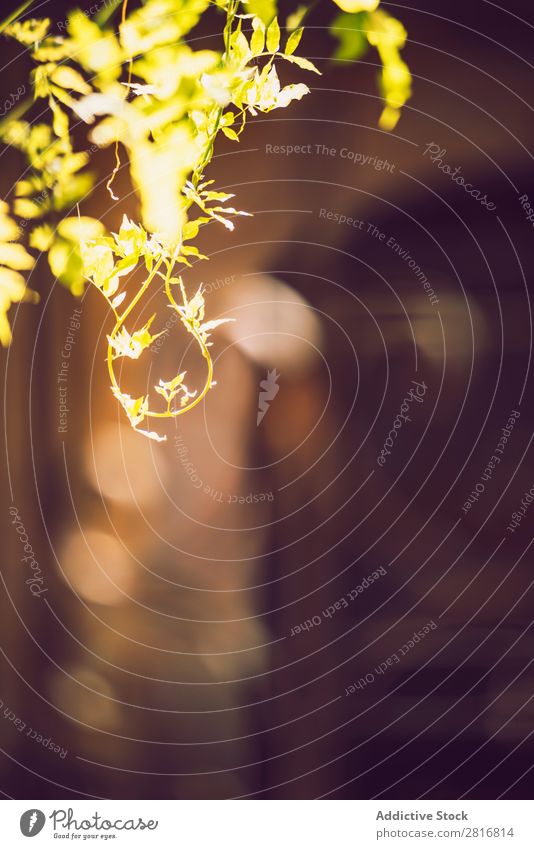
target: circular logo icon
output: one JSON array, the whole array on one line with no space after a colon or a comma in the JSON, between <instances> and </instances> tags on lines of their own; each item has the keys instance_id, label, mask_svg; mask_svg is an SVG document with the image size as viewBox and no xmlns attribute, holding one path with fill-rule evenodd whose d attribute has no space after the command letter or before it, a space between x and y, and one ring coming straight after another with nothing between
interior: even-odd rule
<instances>
[{"instance_id":1,"label":"circular logo icon","mask_svg":"<svg viewBox=\"0 0 534 849\"><path fill-rule=\"evenodd\" d=\"M44 827L46 820L45 814L41 811L37 809L30 809L23 813L20 819L20 829L23 835L28 837L32 837L38 834Z\"/></svg>"}]
</instances>

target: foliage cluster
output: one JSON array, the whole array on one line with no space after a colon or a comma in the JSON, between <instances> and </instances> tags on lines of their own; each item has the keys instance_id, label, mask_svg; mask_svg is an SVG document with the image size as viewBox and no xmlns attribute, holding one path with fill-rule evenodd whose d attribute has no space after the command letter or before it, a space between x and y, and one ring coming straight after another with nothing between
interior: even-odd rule
<instances>
[{"instance_id":1,"label":"foliage cluster","mask_svg":"<svg viewBox=\"0 0 534 849\"><path fill-rule=\"evenodd\" d=\"M199 403L213 384L210 333L225 320L206 320L202 288L190 296L183 281L184 270L194 262L206 259L195 244L200 229L213 222L232 231L236 218L246 214L229 204L233 195L216 190L205 176L220 133L237 144L250 117L288 106L310 92L302 81L282 86L278 73L280 62L305 72L320 73L311 61L297 53L310 7L300 6L281 29L273 0L147 0L130 12L124 0L117 28L112 25L113 5L106 7L92 20L79 10L70 14L64 33L56 33L50 18L9 21L1 29L30 51L34 66L30 76L34 100L45 102L49 121L24 121L24 113L6 119L0 127L2 141L21 150L27 159L28 169L14 187L13 215L30 223L28 248L47 255L52 274L78 296L89 281L107 302L113 322L108 340L107 362L112 390L135 429L158 442L166 437L147 427L148 420L179 417ZM183 371L158 382L153 389L162 400L160 409L152 406L149 396L133 397L122 389L115 370L116 360L138 359L160 334L153 331L156 314L140 327L132 325L133 311L147 292L155 286L161 287L170 306L194 340L206 364L206 378L201 391L188 390ZM391 130L410 91L410 74L399 54L407 36L402 25L379 8L378 0L334 0L342 11L331 27L339 42L336 57L343 61L359 58L368 46L376 47L382 61L380 84L384 105L380 125ZM117 164L106 185L114 201L114 177L124 162L139 200L139 222L124 217L116 232L107 232L101 221L80 213L79 205L95 188L95 177L89 167L89 152L74 149L73 128L80 123L88 128L88 140L95 148L113 147ZM35 259L20 242L20 230L4 202L0 207L0 342L6 346L12 337L6 313L13 302L38 298L26 285L22 272L32 269ZM221 18L221 49L194 49L191 32L214 5Z\"/></svg>"}]
</instances>

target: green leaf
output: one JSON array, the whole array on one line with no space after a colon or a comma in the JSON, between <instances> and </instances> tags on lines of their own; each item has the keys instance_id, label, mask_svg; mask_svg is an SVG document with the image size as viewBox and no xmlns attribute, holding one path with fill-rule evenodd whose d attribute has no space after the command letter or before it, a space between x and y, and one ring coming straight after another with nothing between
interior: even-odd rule
<instances>
[{"instance_id":1,"label":"green leaf","mask_svg":"<svg viewBox=\"0 0 534 849\"><path fill-rule=\"evenodd\" d=\"M114 271L114 257L113 252L104 239L101 238L96 240L92 240L86 243L82 244L81 251L83 262L83 268L85 276L92 279L94 283L98 288L102 288Z\"/></svg>"},{"instance_id":2,"label":"green leaf","mask_svg":"<svg viewBox=\"0 0 534 849\"><path fill-rule=\"evenodd\" d=\"M249 12L261 19L265 26L269 25L273 19L277 11L276 0L249 0L246 7L248 12Z\"/></svg>"},{"instance_id":3,"label":"green leaf","mask_svg":"<svg viewBox=\"0 0 534 849\"><path fill-rule=\"evenodd\" d=\"M35 303L39 301L39 295L26 287L25 279L19 272L9 269L0 267L0 343L4 346L9 346L11 339L11 330L7 314L11 304L24 301L32 301Z\"/></svg>"},{"instance_id":4,"label":"green leaf","mask_svg":"<svg viewBox=\"0 0 534 849\"><path fill-rule=\"evenodd\" d=\"M5 266L14 270L28 270L32 268L34 264L34 260L22 245L17 243L0 243L0 264Z\"/></svg>"},{"instance_id":5,"label":"green leaf","mask_svg":"<svg viewBox=\"0 0 534 849\"><path fill-rule=\"evenodd\" d=\"M10 242L16 239L20 236L20 230L14 220L4 211L0 213L0 242Z\"/></svg>"},{"instance_id":6,"label":"green leaf","mask_svg":"<svg viewBox=\"0 0 534 849\"><path fill-rule=\"evenodd\" d=\"M58 226L58 233L64 238L70 241L77 242L85 241L96 238L104 234L104 227L99 220L85 216L74 216L63 219Z\"/></svg>"},{"instance_id":7,"label":"green leaf","mask_svg":"<svg viewBox=\"0 0 534 849\"><path fill-rule=\"evenodd\" d=\"M265 28L260 18L254 18L252 23L253 29L253 33L251 37L250 46L253 56L258 56L263 52L265 41Z\"/></svg>"},{"instance_id":8,"label":"green leaf","mask_svg":"<svg viewBox=\"0 0 534 849\"><path fill-rule=\"evenodd\" d=\"M343 13L337 16L330 27L330 33L339 43L333 55L333 58L341 61L353 61L359 59L368 50L368 44L366 30L366 25L368 22L368 15L364 13L353 14Z\"/></svg>"},{"instance_id":9,"label":"green leaf","mask_svg":"<svg viewBox=\"0 0 534 849\"><path fill-rule=\"evenodd\" d=\"M15 214L21 218L32 219L39 218L46 210L45 204L41 205L34 201L26 198L18 198L14 201L13 208Z\"/></svg>"},{"instance_id":10,"label":"green leaf","mask_svg":"<svg viewBox=\"0 0 534 849\"><path fill-rule=\"evenodd\" d=\"M189 221L184 224L182 232L182 236L183 240L186 240L194 238L198 235L200 225L197 220L192 220L194 221Z\"/></svg>"},{"instance_id":11,"label":"green leaf","mask_svg":"<svg viewBox=\"0 0 534 849\"><path fill-rule=\"evenodd\" d=\"M66 65L60 65L50 75L50 79L59 86L64 89L71 90L84 95L92 93L91 87L85 80L80 73L73 68Z\"/></svg>"},{"instance_id":12,"label":"green leaf","mask_svg":"<svg viewBox=\"0 0 534 849\"><path fill-rule=\"evenodd\" d=\"M168 400L172 400L179 391L185 377L186 373L185 371L178 374L170 381L164 381L160 378L159 384L154 387L157 392Z\"/></svg>"},{"instance_id":13,"label":"green leaf","mask_svg":"<svg viewBox=\"0 0 534 849\"><path fill-rule=\"evenodd\" d=\"M267 51L271 53L275 53L278 49L280 44L280 29L277 18L275 17L267 29L266 44Z\"/></svg>"},{"instance_id":14,"label":"green leaf","mask_svg":"<svg viewBox=\"0 0 534 849\"><path fill-rule=\"evenodd\" d=\"M152 335L149 331L150 327L156 316L155 313L146 323L143 327L135 331L130 335L124 326L120 330L114 337L108 336L108 341L114 352L114 358L121 357L127 357L131 359L138 359L145 350L160 336L167 331Z\"/></svg>"},{"instance_id":15,"label":"green leaf","mask_svg":"<svg viewBox=\"0 0 534 849\"><path fill-rule=\"evenodd\" d=\"M237 30L231 35L230 44L233 59L240 65L244 65L248 61L251 56L251 51L246 37L241 30Z\"/></svg>"},{"instance_id":16,"label":"green leaf","mask_svg":"<svg viewBox=\"0 0 534 849\"><path fill-rule=\"evenodd\" d=\"M84 288L82 263L79 248L71 242L68 242L62 239L57 239L51 247L48 254L48 261L52 272L59 281L70 289L73 294L78 295L82 294Z\"/></svg>"},{"instance_id":17,"label":"green leaf","mask_svg":"<svg viewBox=\"0 0 534 849\"><path fill-rule=\"evenodd\" d=\"M49 102L53 115L53 127L55 135L59 138L69 138L69 122L66 113L62 110L53 97L49 97Z\"/></svg>"},{"instance_id":18,"label":"green leaf","mask_svg":"<svg viewBox=\"0 0 534 849\"><path fill-rule=\"evenodd\" d=\"M109 81L115 80L119 75L123 59L123 55L117 38L111 31L101 31L95 22L91 20L80 9L69 14L67 30L72 40L77 62L86 70L94 72L104 80Z\"/></svg>"},{"instance_id":19,"label":"green leaf","mask_svg":"<svg viewBox=\"0 0 534 849\"><path fill-rule=\"evenodd\" d=\"M50 35L40 42L34 47L32 57L37 62L58 62L70 58L71 46L67 40L63 40L61 36Z\"/></svg>"},{"instance_id":20,"label":"green leaf","mask_svg":"<svg viewBox=\"0 0 534 849\"><path fill-rule=\"evenodd\" d=\"M381 0L334 0L337 6L343 10L341 11L348 13L371 12L376 10Z\"/></svg>"},{"instance_id":21,"label":"green leaf","mask_svg":"<svg viewBox=\"0 0 534 849\"><path fill-rule=\"evenodd\" d=\"M214 201L226 201L231 199L236 196L232 193L230 193L219 191L212 191L208 190L202 192L202 196L204 200L209 202Z\"/></svg>"},{"instance_id":22,"label":"green leaf","mask_svg":"<svg viewBox=\"0 0 534 849\"><path fill-rule=\"evenodd\" d=\"M148 409L148 399L143 396L134 400L129 394L123 393L116 386L112 386L111 390L113 394L119 401L122 405L134 429L144 419Z\"/></svg>"},{"instance_id":23,"label":"green leaf","mask_svg":"<svg viewBox=\"0 0 534 849\"><path fill-rule=\"evenodd\" d=\"M54 202L54 208L59 211L66 208L71 209L76 203L82 199L89 193L93 186L94 180L92 174L88 173L83 173L75 176L71 176L66 180L56 185L53 190Z\"/></svg>"},{"instance_id":24,"label":"green leaf","mask_svg":"<svg viewBox=\"0 0 534 849\"><path fill-rule=\"evenodd\" d=\"M297 9L293 13L289 15L286 21L286 29L291 32L300 26L309 9L309 6L303 5L299 5Z\"/></svg>"},{"instance_id":25,"label":"green leaf","mask_svg":"<svg viewBox=\"0 0 534 849\"><path fill-rule=\"evenodd\" d=\"M139 259L138 255L134 253L123 258L119 260L115 267L114 272L114 276L120 277L125 275L131 272L137 265Z\"/></svg>"},{"instance_id":26,"label":"green leaf","mask_svg":"<svg viewBox=\"0 0 534 849\"><path fill-rule=\"evenodd\" d=\"M307 59L303 57L296 56L290 55L284 55L285 59L290 62L305 70L311 71L321 76L321 71L319 71L313 63Z\"/></svg>"},{"instance_id":27,"label":"green leaf","mask_svg":"<svg viewBox=\"0 0 534 849\"><path fill-rule=\"evenodd\" d=\"M175 44L194 27L209 4L209 0L160 0L146 1L142 6L129 13L124 21L119 25L121 46L128 57L149 53L162 46Z\"/></svg>"},{"instance_id":28,"label":"green leaf","mask_svg":"<svg viewBox=\"0 0 534 849\"><path fill-rule=\"evenodd\" d=\"M29 239L30 247L43 252L48 251L54 239L54 235L50 226L46 224L35 227L31 232Z\"/></svg>"},{"instance_id":29,"label":"green leaf","mask_svg":"<svg viewBox=\"0 0 534 849\"><path fill-rule=\"evenodd\" d=\"M291 55L294 53L298 46L302 37L303 32L303 28L301 27L294 30L290 35L287 41L285 49L285 55Z\"/></svg>"},{"instance_id":30,"label":"green leaf","mask_svg":"<svg viewBox=\"0 0 534 849\"><path fill-rule=\"evenodd\" d=\"M222 127L222 131L225 136L230 139L234 141L239 142L239 137L237 133L232 129L227 127Z\"/></svg>"},{"instance_id":31,"label":"green leaf","mask_svg":"<svg viewBox=\"0 0 534 849\"><path fill-rule=\"evenodd\" d=\"M201 255L199 250L196 246L192 245L182 245L181 250L181 254L184 256L193 256L201 258L207 258Z\"/></svg>"},{"instance_id":32,"label":"green leaf","mask_svg":"<svg viewBox=\"0 0 534 849\"><path fill-rule=\"evenodd\" d=\"M32 18L22 22L14 20L31 5L31 2L26 2L4 21L0 26L0 33L6 30L6 35L13 37L22 44L27 46L31 46L40 41L45 37L49 29L51 22L49 18L43 19L36 19Z\"/></svg>"}]
</instances>

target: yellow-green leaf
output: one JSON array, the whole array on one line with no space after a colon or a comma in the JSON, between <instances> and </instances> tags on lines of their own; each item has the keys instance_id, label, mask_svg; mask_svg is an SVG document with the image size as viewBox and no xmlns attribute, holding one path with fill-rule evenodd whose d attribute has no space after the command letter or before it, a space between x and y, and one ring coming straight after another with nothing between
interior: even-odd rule
<instances>
[{"instance_id":1,"label":"yellow-green leaf","mask_svg":"<svg viewBox=\"0 0 534 849\"><path fill-rule=\"evenodd\" d=\"M43 207L36 202L26 198L18 198L14 201L13 208L16 215L25 219L30 219L39 218L44 211Z\"/></svg>"},{"instance_id":2,"label":"yellow-green leaf","mask_svg":"<svg viewBox=\"0 0 534 849\"><path fill-rule=\"evenodd\" d=\"M301 27L292 32L289 37L284 51L286 56L294 53L298 46L300 42L303 32L303 28Z\"/></svg>"},{"instance_id":3,"label":"yellow-green leaf","mask_svg":"<svg viewBox=\"0 0 534 849\"><path fill-rule=\"evenodd\" d=\"M80 73L70 66L64 65L60 65L49 75L52 81L64 89L75 91L83 95L92 93L91 86L85 80Z\"/></svg>"},{"instance_id":4,"label":"yellow-green leaf","mask_svg":"<svg viewBox=\"0 0 534 849\"><path fill-rule=\"evenodd\" d=\"M266 43L267 51L271 53L275 53L278 49L280 44L280 29L277 18L275 17L269 26L267 30Z\"/></svg>"},{"instance_id":5,"label":"yellow-green leaf","mask_svg":"<svg viewBox=\"0 0 534 849\"><path fill-rule=\"evenodd\" d=\"M289 15L286 21L286 29L291 32L300 26L307 12L309 7L305 5L299 5L295 11Z\"/></svg>"},{"instance_id":6,"label":"yellow-green leaf","mask_svg":"<svg viewBox=\"0 0 534 849\"><path fill-rule=\"evenodd\" d=\"M115 79L119 76L123 55L118 40L112 32L108 31L103 32L95 22L90 20L83 12L78 10L71 14L68 21L68 32L73 40L76 53L76 59L84 68L95 72L105 80L110 81Z\"/></svg>"},{"instance_id":7,"label":"yellow-green leaf","mask_svg":"<svg viewBox=\"0 0 534 849\"><path fill-rule=\"evenodd\" d=\"M54 234L51 227L47 223L36 227L31 231L29 239L30 247L43 252L49 250L54 238Z\"/></svg>"},{"instance_id":8,"label":"yellow-green leaf","mask_svg":"<svg viewBox=\"0 0 534 849\"><path fill-rule=\"evenodd\" d=\"M265 42L265 28L263 23L260 18L254 18L252 23L253 29L253 33L251 37L250 46L253 56L257 56L261 54L264 48Z\"/></svg>"},{"instance_id":9,"label":"yellow-green leaf","mask_svg":"<svg viewBox=\"0 0 534 849\"><path fill-rule=\"evenodd\" d=\"M78 295L82 294L84 286L83 281L83 270L81 257L79 247L73 243L57 238L50 248L48 254L48 261L52 272L57 279L63 284L69 288L73 294Z\"/></svg>"},{"instance_id":10,"label":"yellow-green leaf","mask_svg":"<svg viewBox=\"0 0 534 849\"><path fill-rule=\"evenodd\" d=\"M49 104L52 110L53 116L53 126L54 132L58 138L69 138L69 123L67 115L63 111L53 97L49 97Z\"/></svg>"},{"instance_id":11,"label":"yellow-green leaf","mask_svg":"<svg viewBox=\"0 0 534 849\"><path fill-rule=\"evenodd\" d=\"M84 273L86 277L91 278L97 287L102 287L114 271L114 258L112 248L101 240L92 240L82 244L81 251Z\"/></svg>"},{"instance_id":12,"label":"yellow-green leaf","mask_svg":"<svg viewBox=\"0 0 534 849\"><path fill-rule=\"evenodd\" d=\"M303 57L290 55L285 55L285 59L290 62L296 65L302 69L311 71L321 76L321 71L319 71L315 65L309 60Z\"/></svg>"},{"instance_id":13,"label":"yellow-green leaf","mask_svg":"<svg viewBox=\"0 0 534 849\"><path fill-rule=\"evenodd\" d=\"M38 302L39 296L37 293L27 288L23 276L17 271L10 269L0 267L0 342L4 347L8 346L11 340L11 330L7 314L11 304L24 301L29 301Z\"/></svg>"},{"instance_id":14,"label":"yellow-green leaf","mask_svg":"<svg viewBox=\"0 0 534 849\"><path fill-rule=\"evenodd\" d=\"M232 129L227 127L222 127L222 131L225 136L231 140L239 142L239 137L237 133Z\"/></svg>"},{"instance_id":15,"label":"yellow-green leaf","mask_svg":"<svg viewBox=\"0 0 534 849\"><path fill-rule=\"evenodd\" d=\"M42 40L46 35L51 23L50 18L40 19L33 18L23 22L16 22L10 25L5 31L6 35L13 37L23 45L30 46Z\"/></svg>"},{"instance_id":16,"label":"yellow-green leaf","mask_svg":"<svg viewBox=\"0 0 534 849\"><path fill-rule=\"evenodd\" d=\"M0 264L4 265L11 269L18 270L28 270L32 268L34 264L34 259L25 249L22 245L10 242L11 243L0 243Z\"/></svg>"},{"instance_id":17,"label":"yellow-green leaf","mask_svg":"<svg viewBox=\"0 0 534 849\"><path fill-rule=\"evenodd\" d=\"M18 237L20 232L18 227L11 217L0 213L0 241L4 242L8 242L12 241Z\"/></svg>"},{"instance_id":18,"label":"yellow-green leaf","mask_svg":"<svg viewBox=\"0 0 534 849\"><path fill-rule=\"evenodd\" d=\"M356 13L364 11L374 11L379 6L380 0L334 0L337 6L347 13Z\"/></svg>"},{"instance_id":19,"label":"yellow-green leaf","mask_svg":"<svg viewBox=\"0 0 534 849\"><path fill-rule=\"evenodd\" d=\"M58 226L58 233L64 238L70 241L75 242L87 241L95 239L104 234L105 229L102 223L98 220L91 217L83 216L74 216L63 219Z\"/></svg>"},{"instance_id":20,"label":"yellow-green leaf","mask_svg":"<svg viewBox=\"0 0 534 849\"><path fill-rule=\"evenodd\" d=\"M276 4L275 0L249 0L246 7L247 11L261 19L265 26L268 26L276 14Z\"/></svg>"}]
</instances>

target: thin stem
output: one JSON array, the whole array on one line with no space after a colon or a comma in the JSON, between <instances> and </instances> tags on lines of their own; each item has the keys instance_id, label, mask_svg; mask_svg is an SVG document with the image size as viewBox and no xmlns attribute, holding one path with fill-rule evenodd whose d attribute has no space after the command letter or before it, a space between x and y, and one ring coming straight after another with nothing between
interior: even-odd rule
<instances>
[{"instance_id":1,"label":"thin stem","mask_svg":"<svg viewBox=\"0 0 534 849\"><path fill-rule=\"evenodd\" d=\"M113 191L112 185L119 170L121 165L121 162L119 152L119 141L116 137L114 150L115 156L115 165L111 175L106 184L106 187L110 195L113 200L118 200ZM123 0L122 4L121 21L121 25L124 25L126 21L128 4L128 0ZM132 76L132 57L130 57L128 61L128 72L127 91L129 95Z\"/></svg>"},{"instance_id":2,"label":"thin stem","mask_svg":"<svg viewBox=\"0 0 534 849\"><path fill-rule=\"evenodd\" d=\"M188 404L178 410L170 411L170 402L167 412L159 412L147 411L146 417L161 418L176 417L190 411L203 400L211 386L213 377L213 365L210 354L206 345L200 334L190 324L191 332L202 351L204 357L207 363L207 375L204 387L200 393ZM165 291L169 301L174 308L179 312L179 307L172 293L170 281L174 262L169 263L165 284ZM182 296L184 304L188 302L182 282L181 285Z\"/></svg>"},{"instance_id":3,"label":"thin stem","mask_svg":"<svg viewBox=\"0 0 534 849\"><path fill-rule=\"evenodd\" d=\"M25 0L16 10L9 14L7 18L0 22L0 34L12 23L30 7L34 4L35 0Z\"/></svg>"},{"instance_id":4,"label":"thin stem","mask_svg":"<svg viewBox=\"0 0 534 849\"><path fill-rule=\"evenodd\" d=\"M163 260L161 258L156 264L141 287L124 312L119 316L113 329L110 335L110 339L113 340L128 316L143 296L157 272ZM108 370L113 387L120 392L120 387L116 378L113 366L113 349L111 344L108 344L107 359Z\"/></svg>"},{"instance_id":5,"label":"thin stem","mask_svg":"<svg viewBox=\"0 0 534 849\"><path fill-rule=\"evenodd\" d=\"M190 411L202 401L211 387L213 380L213 363L204 338L191 321L188 328L198 345L207 364L207 373L204 387L198 395L182 408L171 410L172 399L167 400L167 409L162 412L147 410L143 417L148 418L175 418ZM167 263L166 275L159 271L163 258L158 261L145 282L122 315L118 317L109 339L113 341L129 314L145 293L156 275L164 279L165 293L171 306L180 314L180 305L176 302L171 289L172 273L182 240L180 239L173 255ZM215 140L219 130L225 107L220 107L217 111L213 130L209 137L199 164L192 175L191 181L196 188L202 176L203 169L212 157ZM225 51L228 56L233 21L237 12L238 4L237 0L229 6L224 34ZM107 355L108 370L113 388L119 393L121 392L113 367L113 348L109 343ZM188 300L181 278L180 279L183 307L187 306ZM122 23L125 20L128 0L123 0L122 11ZM194 201L189 198L183 207L184 215ZM108 184L108 188L111 192L111 184L118 168L118 162ZM128 81L131 82L132 72L132 63L130 59Z\"/></svg>"}]
</instances>

